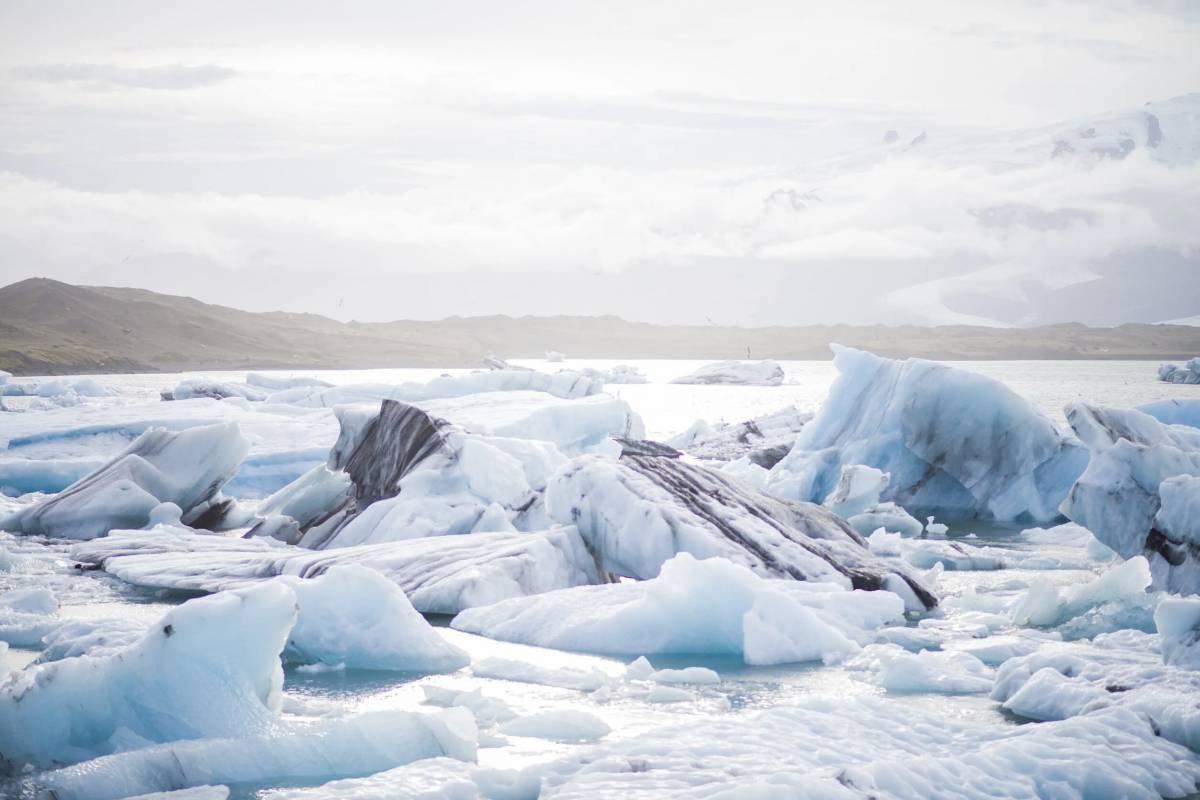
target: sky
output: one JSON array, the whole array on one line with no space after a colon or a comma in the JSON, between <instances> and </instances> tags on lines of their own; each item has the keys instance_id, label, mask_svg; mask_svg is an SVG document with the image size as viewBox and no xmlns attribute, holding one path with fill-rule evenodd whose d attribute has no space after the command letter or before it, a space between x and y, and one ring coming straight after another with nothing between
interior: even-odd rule
<instances>
[{"instance_id":1,"label":"sky","mask_svg":"<svg viewBox=\"0 0 1200 800\"><path fill-rule=\"evenodd\" d=\"M36 275L85 284L137 286L253 310L285 309L367 320L490 314L615 314L647 322L728 324L1154 322L1200 316L1200 79L1200 2L1177 0L822 2L494 2L8 2L0 4L0 285Z\"/></svg>"}]
</instances>

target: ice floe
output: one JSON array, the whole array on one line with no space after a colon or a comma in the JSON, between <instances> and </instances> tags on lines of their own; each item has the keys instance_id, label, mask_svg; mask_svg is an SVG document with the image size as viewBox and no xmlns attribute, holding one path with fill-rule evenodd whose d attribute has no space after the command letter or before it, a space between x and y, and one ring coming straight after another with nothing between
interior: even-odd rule
<instances>
[{"instance_id":1,"label":"ice floe","mask_svg":"<svg viewBox=\"0 0 1200 800\"><path fill-rule=\"evenodd\" d=\"M667 440L667 444L698 459L728 462L743 458L750 464L765 469L772 467L788 452L801 428L814 416L790 406L773 413L738 423L710 423L700 419L685 431Z\"/></svg>"}]
</instances>

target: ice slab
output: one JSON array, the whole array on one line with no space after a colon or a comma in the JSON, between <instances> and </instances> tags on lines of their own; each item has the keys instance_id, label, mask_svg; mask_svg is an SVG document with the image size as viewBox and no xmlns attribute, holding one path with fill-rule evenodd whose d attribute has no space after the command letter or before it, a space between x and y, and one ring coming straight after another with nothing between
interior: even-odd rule
<instances>
[{"instance_id":1,"label":"ice slab","mask_svg":"<svg viewBox=\"0 0 1200 800\"><path fill-rule=\"evenodd\" d=\"M598 582L593 561L577 531L570 527L527 533L484 533L416 539L319 551L290 546L268 539L240 539L164 527L149 531L124 531L74 547L72 557L83 562L96 564L117 577L134 585L211 592L247 586L280 575L316 577L335 565L362 564L380 572L402 589L415 608L422 613L454 614L473 606L490 604L508 598Z\"/></svg>"},{"instance_id":2,"label":"ice slab","mask_svg":"<svg viewBox=\"0 0 1200 800\"><path fill-rule=\"evenodd\" d=\"M677 384L778 386L782 384L785 376L783 369L777 362L769 360L757 361L738 361L733 360L709 363L699 368L690 374L673 379L670 383Z\"/></svg>"},{"instance_id":3,"label":"ice slab","mask_svg":"<svg viewBox=\"0 0 1200 800\"><path fill-rule=\"evenodd\" d=\"M1200 398L1169 398L1148 403L1138 406L1137 410L1150 415L1163 424L1174 425L1185 425L1196 428L1200 428Z\"/></svg>"},{"instance_id":4,"label":"ice slab","mask_svg":"<svg viewBox=\"0 0 1200 800\"><path fill-rule=\"evenodd\" d=\"M820 660L835 661L857 652L860 643L872 641L875 630L904 617L904 601L889 592L848 591L838 586L765 579L743 566L718 558L697 560L685 552L664 563L658 577L643 581L561 590L472 609L459 614L452 622L454 628L498 639L574 651L619 655L694 653L741 656L748 664L771 664Z\"/></svg>"},{"instance_id":5,"label":"ice slab","mask_svg":"<svg viewBox=\"0 0 1200 800\"><path fill-rule=\"evenodd\" d=\"M745 457L751 464L768 469L776 463L789 451L799 432L813 417L812 413L799 411L796 407L790 406L770 414L734 424L722 422L711 423L699 420L685 431L665 442L669 445L698 459L729 462Z\"/></svg>"},{"instance_id":6,"label":"ice slab","mask_svg":"<svg viewBox=\"0 0 1200 800\"><path fill-rule=\"evenodd\" d=\"M1086 451L1063 434L1028 402L994 379L920 358L898 361L843 347L835 347L835 363L840 373L819 413L801 432L791 452L771 470L765 490L780 497L795 500L820 501L834 491L844 465L861 464L890 473L891 479L881 499L895 502L914 514L954 518L974 517L1035 523L1057 519L1059 504L1088 461Z\"/></svg>"},{"instance_id":7,"label":"ice slab","mask_svg":"<svg viewBox=\"0 0 1200 800\"><path fill-rule=\"evenodd\" d=\"M1158 379L1164 382L1180 384L1200 384L1200 356L1187 361L1182 365L1167 363L1161 365L1158 370Z\"/></svg>"},{"instance_id":8,"label":"ice slab","mask_svg":"<svg viewBox=\"0 0 1200 800\"><path fill-rule=\"evenodd\" d=\"M73 484L61 493L0 519L0 529L69 539L88 539L103 536L115 528L135 528L147 525L155 508L164 503L174 503L186 516L204 512L209 504L216 499L222 486L232 478L249 449L236 424L224 423L172 432L164 429L148 429L122 453L93 473Z\"/></svg>"},{"instance_id":9,"label":"ice slab","mask_svg":"<svg viewBox=\"0 0 1200 800\"><path fill-rule=\"evenodd\" d=\"M933 594L903 567L888 564L870 554L863 539L840 518L820 506L777 500L730 479L722 473L675 457L674 451L652 443L625 443L619 460L584 456L559 469L546 486L546 510L552 519L576 525L605 573L642 579L654 577L665 562L682 551L700 558L719 556L744 565L760 575L836 583L847 588L886 589L902 594L910 607L924 609L937 605Z\"/></svg>"}]
</instances>

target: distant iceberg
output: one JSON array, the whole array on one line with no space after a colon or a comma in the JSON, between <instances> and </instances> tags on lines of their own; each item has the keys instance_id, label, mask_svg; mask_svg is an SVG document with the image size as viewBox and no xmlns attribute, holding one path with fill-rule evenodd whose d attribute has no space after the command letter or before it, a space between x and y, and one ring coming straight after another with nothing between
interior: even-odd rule
<instances>
[{"instance_id":1,"label":"distant iceberg","mask_svg":"<svg viewBox=\"0 0 1200 800\"><path fill-rule=\"evenodd\" d=\"M1165 382L1179 384L1200 384L1200 356L1189 360L1182 366L1171 363L1167 363L1160 366L1158 372L1158 380Z\"/></svg>"},{"instance_id":2,"label":"distant iceberg","mask_svg":"<svg viewBox=\"0 0 1200 800\"><path fill-rule=\"evenodd\" d=\"M731 361L713 362L701 367L692 373L672 380L672 384L737 385L777 386L782 384L785 376L784 371L778 363L772 360L756 361Z\"/></svg>"}]
</instances>

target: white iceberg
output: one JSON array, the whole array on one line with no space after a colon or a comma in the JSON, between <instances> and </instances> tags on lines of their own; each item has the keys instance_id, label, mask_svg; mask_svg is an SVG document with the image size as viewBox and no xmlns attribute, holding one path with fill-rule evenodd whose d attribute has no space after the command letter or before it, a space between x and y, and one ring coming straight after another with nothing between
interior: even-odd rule
<instances>
[{"instance_id":1,"label":"white iceberg","mask_svg":"<svg viewBox=\"0 0 1200 800\"><path fill-rule=\"evenodd\" d=\"M648 378L639 368L624 364L620 364L609 368L601 369L586 367L560 371L560 373L574 373L606 385L611 384L615 385L624 384L645 384L649 382Z\"/></svg>"},{"instance_id":2,"label":"white iceberg","mask_svg":"<svg viewBox=\"0 0 1200 800\"><path fill-rule=\"evenodd\" d=\"M213 505L222 486L232 478L249 448L235 423L224 423L172 432L159 428L147 430L123 452L96 471L54 496L0 519L0 529L23 533L75 539L88 539L103 536L113 529L143 527L149 523L155 508L165 503L172 503L182 511L188 522L221 504Z\"/></svg>"},{"instance_id":3,"label":"white iceberg","mask_svg":"<svg viewBox=\"0 0 1200 800\"><path fill-rule=\"evenodd\" d=\"M329 407L359 403L377 402L387 399L410 403L457 397L487 392L537 391L568 399L588 396L603 392L603 383L572 372L552 374L528 370L512 369L481 371L458 375L444 375L426 383L384 384L363 384L328 387L303 386L274 392L268 398L269 403L283 403L311 407Z\"/></svg>"},{"instance_id":4,"label":"white iceberg","mask_svg":"<svg viewBox=\"0 0 1200 800\"><path fill-rule=\"evenodd\" d=\"M48 589L36 587L9 590L0 594L0 642L20 647L39 647L43 637L56 629L60 622L57 616L59 604L53 592Z\"/></svg>"},{"instance_id":5,"label":"white iceberg","mask_svg":"<svg viewBox=\"0 0 1200 800\"><path fill-rule=\"evenodd\" d=\"M643 655L685 653L735 655L752 664L774 664L820 660L837 661L858 651L860 644L872 641L875 630L904 617L904 602L889 592L848 591L838 586L761 578L748 569L719 558L698 560L683 552L663 565L660 576L644 581L562 590L463 611L452 621L453 628L498 639L574 651L616 655Z\"/></svg>"},{"instance_id":6,"label":"white iceberg","mask_svg":"<svg viewBox=\"0 0 1200 800\"><path fill-rule=\"evenodd\" d=\"M819 502L835 490L843 466L859 463L891 474L882 500L895 502L911 512L954 518L975 517L1035 523L1057 519L1059 505L1086 464L1087 452L1065 436L1027 401L991 378L922 359L895 361L845 347L833 346L839 376L817 416L803 428L790 453L771 470L765 490L782 498Z\"/></svg>"},{"instance_id":7,"label":"white iceberg","mask_svg":"<svg viewBox=\"0 0 1200 800\"><path fill-rule=\"evenodd\" d=\"M679 377L669 381L674 384L780 386L783 382L785 375L783 368L776 362L771 360L755 361L736 361L732 360L709 363L703 366L688 375Z\"/></svg>"},{"instance_id":8,"label":"white iceberg","mask_svg":"<svg viewBox=\"0 0 1200 800\"><path fill-rule=\"evenodd\" d=\"M1152 582L1149 564L1143 556L1136 556L1105 571L1094 580L1061 588L1047 581L1036 581L1017 601L1011 611L1012 621L1019 626L1030 625L1044 627L1060 625L1102 604L1143 598Z\"/></svg>"},{"instance_id":9,"label":"white iceberg","mask_svg":"<svg viewBox=\"0 0 1200 800\"><path fill-rule=\"evenodd\" d=\"M183 380L170 390L164 390L159 394L163 401L178 401L205 398L220 400L231 398L236 398L253 402L260 402L267 399L268 391L245 384L201 378Z\"/></svg>"},{"instance_id":10,"label":"white iceberg","mask_svg":"<svg viewBox=\"0 0 1200 800\"><path fill-rule=\"evenodd\" d=\"M501 733L510 735L540 738L562 743L589 742L599 740L611 732L611 728L600 718L587 712L571 709L562 709L537 713L519 717L502 724L499 729Z\"/></svg>"}]
</instances>

